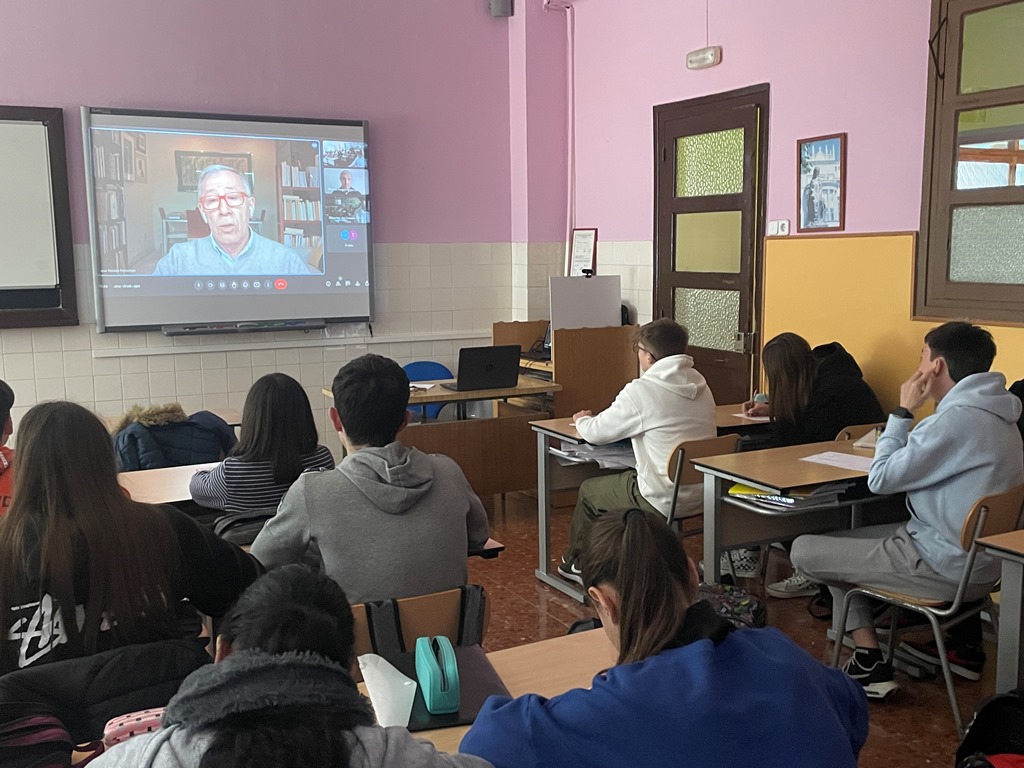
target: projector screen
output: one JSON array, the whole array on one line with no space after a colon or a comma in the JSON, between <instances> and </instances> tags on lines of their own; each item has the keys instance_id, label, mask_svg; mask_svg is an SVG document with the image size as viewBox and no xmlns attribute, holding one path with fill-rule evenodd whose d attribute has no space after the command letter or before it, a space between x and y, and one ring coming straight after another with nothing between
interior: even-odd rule
<instances>
[{"instance_id":1,"label":"projector screen","mask_svg":"<svg viewBox=\"0 0 1024 768\"><path fill-rule=\"evenodd\" d=\"M116 110L85 107L82 111L98 326L99 331L153 329L189 333L286 327L306 321L362 321L372 319L372 255L369 154L365 121L336 121Z\"/></svg>"}]
</instances>

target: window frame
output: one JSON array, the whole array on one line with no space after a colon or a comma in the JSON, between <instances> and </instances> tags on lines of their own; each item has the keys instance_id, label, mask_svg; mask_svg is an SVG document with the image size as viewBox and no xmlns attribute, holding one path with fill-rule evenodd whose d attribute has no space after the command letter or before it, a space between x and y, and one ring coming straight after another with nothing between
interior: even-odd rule
<instances>
[{"instance_id":1,"label":"window frame","mask_svg":"<svg viewBox=\"0 0 1024 768\"><path fill-rule=\"evenodd\" d=\"M958 115L962 112L1024 103L1024 85L966 94L959 93L960 63L963 41L963 19L970 13L1013 4L1021 0L933 0L931 29L923 176L921 223L916 256L914 318L955 318L967 315L973 319L1009 325L1024 324L1024 284L970 283L949 281L951 226L954 209L967 206L1024 205L1024 187L996 187L958 190L955 186L958 156Z\"/></svg>"}]
</instances>

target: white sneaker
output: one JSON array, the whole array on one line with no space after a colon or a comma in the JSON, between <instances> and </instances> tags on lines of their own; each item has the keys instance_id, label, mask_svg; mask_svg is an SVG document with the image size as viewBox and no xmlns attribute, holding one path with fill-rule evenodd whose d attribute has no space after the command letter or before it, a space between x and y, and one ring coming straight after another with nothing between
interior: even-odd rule
<instances>
[{"instance_id":1,"label":"white sneaker","mask_svg":"<svg viewBox=\"0 0 1024 768\"><path fill-rule=\"evenodd\" d=\"M723 575L732 574L737 578L758 578L760 574L760 551L756 549L737 549L730 552L723 552L720 559L720 570ZM730 553L731 555L731 568L730 565Z\"/></svg>"},{"instance_id":2,"label":"white sneaker","mask_svg":"<svg viewBox=\"0 0 1024 768\"><path fill-rule=\"evenodd\" d=\"M801 575L795 573L788 578L769 585L766 588L767 593L773 597L782 599L803 597L818 594L818 589L817 585Z\"/></svg>"}]
</instances>

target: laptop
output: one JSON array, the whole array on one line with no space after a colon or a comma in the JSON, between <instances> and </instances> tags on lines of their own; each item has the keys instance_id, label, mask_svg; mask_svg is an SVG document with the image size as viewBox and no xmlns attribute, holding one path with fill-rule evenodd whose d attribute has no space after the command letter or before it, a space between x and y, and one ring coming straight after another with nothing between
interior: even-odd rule
<instances>
[{"instance_id":1,"label":"laptop","mask_svg":"<svg viewBox=\"0 0 1024 768\"><path fill-rule=\"evenodd\" d=\"M543 341L537 340L531 349L522 353L521 358L533 361L547 361L551 360L551 324L548 323Z\"/></svg>"},{"instance_id":2,"label":"laptop","mask_svg":"<svg viewBox=\"0 0 1024 768\"><path fill-rule=\"evenodd\" d=\"M518 382L521 348L518 344L486 347L469 347L460 349L456 383L442 383L442 387L455 391L467 391L516 387Z\"/></svg>"}]
</instances>

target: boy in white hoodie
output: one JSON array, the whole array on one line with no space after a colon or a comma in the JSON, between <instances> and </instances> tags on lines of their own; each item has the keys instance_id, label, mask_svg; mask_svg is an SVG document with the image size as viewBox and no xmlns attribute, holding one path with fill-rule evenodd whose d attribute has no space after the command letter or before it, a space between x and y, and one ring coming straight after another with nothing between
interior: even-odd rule
<instances>
[{"instance_id":1,"label":"boy in white hoodie","mask_svg":"<svg viewBox=\"0 0 1024 768\"><path fill-rule=\"evenodd\" d=\"M716 437L715 402L703 376L693 368L693 358L686 354L689 331L669 318L661 318L639 328L632 339L642 375L622 388L609 408L595 416L587 409L573 416L578 433L591 444L606 444L630 438L637 467L617 475L592 478L581 484L571 526L569 546L562 556L558 571L564 578L583 584L576 556L593 521L608 511L638 508L667 516L671 505L673 484L667 473L668 458L676 444L683 440L696 440ZM682 488L679 498L681 516L698 511L702 503L701 488Z\"/></svg>"}]
</instances>

